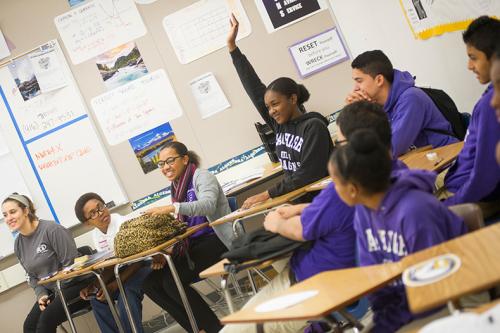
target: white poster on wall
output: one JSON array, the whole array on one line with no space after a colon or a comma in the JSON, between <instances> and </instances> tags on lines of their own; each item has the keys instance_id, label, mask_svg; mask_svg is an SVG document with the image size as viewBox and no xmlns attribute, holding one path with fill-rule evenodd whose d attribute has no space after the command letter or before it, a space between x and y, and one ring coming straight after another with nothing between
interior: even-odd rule
<instances>
[{"instance_id":1,"label":"white poster on wall","mask_svg":"<svg viewBox=\"0 0 500 333\"><path fill-rule=\"evenodd\" d=\"M55 43L44 45L37 50L29 54L28 56L32 64L35 76L42 92L43 93L58 89L63 87L67 84L66 80L66 76L62 67L61 57L58 53Z\"/></svg>"},{"instance_id":2,"label":"white poster on wall","mask_svg":"<svg viewBox=\"0 0 500 333\"><path fill-rule=\"evenodd\" d=\"M318 72L335 65L348 59L349 57L336 28L333 28L312 37L310 37L289 47L289 51L293 59L297 69L301 77L304 78Z\"/></svg>"},{"instance_id":3,"label":"white poster on wall","mask_svg":"<svg viewBox=\"0 0 500 333\"><path fill-rule=\"evenodd\" d=\"M15 77L9 64L9 71L12 77L10 80L6 80L2 86L2 88L10 105L13 114L16 119L19 130L24 140L28 141L36 137L54 129L63 124L86 114L85 106L80 102L81 98L76 85L70 84L62 88L43 93L40 92L40 84L34 74L33 66L23 66L22 70L18 65ZM63 76L65 82L70 82L71 78L71 72L60 47L55 39L41 46L35 50L35 54L39 54L40 50L51 50L52 54L52 60L57 61L59 68L56 72L58 77ZM53 82L49 84L56 85L52 77L42 75L42 80ZM26 55L23 62L31 64L31 60ZM11 65L16 63L22 58L18 58Z\"/></svg>"},{"instance_id":4,"label":"white poster on wall","mask_svg":"<svg viewBox=\"0 0 500 333\"><path fill-rule=\"evenodd\" d=\"M247 36L251 33L251 27L249 19L242 5L240 0L202 0L193 4L163 18L163 26L181 64L186 64L213 52L225 46L227 35L229 31L229 16L232 11L240 23L238 40Z\"/></svg>"},{"instance_id":5,"label":"white poster on wall","mask_svg":"<svg viewBox=\"0 0 500 333\"><path fill-rule=\"evenodd\" d=\"M55 18L54 22L73 63L78 64L95 57L113 48L131 41L145 35L147 31L145 26L133 0L93 0Z\"/></svg>"},{"instance_id":6,"label":"white poster on wall","mask_svg":"<svg viewBox=\"0 0 500 333\"><path fill-rule=\"evenodd\" d=\"M500 17L500 1L496 0L463 0L459 1L453 0L426 1L422 0L399 0L405 16L415 37L419 39L426 39L443 34L443 33L466 29L472 20L482 15L488 15Z\"/></svg>"},{"instance_id":7,"label":"white poster on wall","mask_svg":"<svg viewBox=\"0 0 500 333\"><path fill-rule=\"evenodd\" d=\"M178 117L182 116L182 109L171 84L164 70L160 69L156 71L94 98L90 101L99 124L109 144L114 145L118 144Z\"/></svg>"},{"instance_id":8,"label":"white poster on wall","mask_svg":"<svg viewBox=\"0 0 500 333\"><path fill-rule=\"evenodd\" d=\"M191 89L201 115L202 119L205 119L213 115L230 107L230 104L226 97L213 73L207 73L194 79L190 83Z\"/></svg>"},{"instance_id":9,"label":"white poster on wall","mask_svg":"<svg viewBox=\"0 0 500 333\"><path fill-rule=\"evenodd\" d=\"M271 33L275 31L286 27L309 17L329 7L326 0L297 0L293 1L287 0L255 0L255 3L261 17L268 32Z\"/></svg>"},{"instance_id":10,"label":"white poster on wall","mask_svg":"<svg viewBox=\"0 0 500 333\"><path fill-rule=\"evenodd\" d=\"M10 51L3 34L1 30L0 31L0 59L2 59L9 56L11 54Z\"/></svg>"}]
</instances>

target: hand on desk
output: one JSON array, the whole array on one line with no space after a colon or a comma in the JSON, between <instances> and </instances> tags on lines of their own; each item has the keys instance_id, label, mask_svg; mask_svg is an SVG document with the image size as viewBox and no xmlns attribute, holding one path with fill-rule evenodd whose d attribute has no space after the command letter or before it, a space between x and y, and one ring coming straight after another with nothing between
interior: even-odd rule
<instances>
[{"instance_id":1,"label":"hand on desk","mask_svg":"<svg viewBox=\"0 0 500 333\"><path fill-rule=\"evenodd\" d=\"M308 204L288 205L289 204L278 207L275 211L273 211L280 215L282 219L288 219L301 214L304 209Z\"/></svg>"},{"instance_id":2,"label":"hand on desk","mask_svg":"<svg viewBox=\"0 0 500 333\"><path fill-rule=\"evenodd\" d=\"M269 199L270 197L268 192L266 191L250 197L245 200L241 207L241 209L247 209L261 202L263 202Z\"/></svg>"},{"instance_id":3,"label":"hand on desk","mask_svg":"<svg viewBox=\"0 0 500 333\"><path fill-rule=\"evenodd\" d=\"M163 215L173 213L175 212L175 209L173 205L169 205L167 206L163 206L151 208L143 212L145 213L142 214L155 216L159 215Z\"/></svg>"},{"instance_id":4,"label":"hand on desk","mask_svg":"<svg viewBox=\"0 0 500 333\"><path fill-rule=\"evenodd\" d=\"M275 233L279 233L279 228L281 223L285 222L287 220L276 210L271 212L266 216L263 226L264 225L265 230Z\"/></svg>"}]
</instances>

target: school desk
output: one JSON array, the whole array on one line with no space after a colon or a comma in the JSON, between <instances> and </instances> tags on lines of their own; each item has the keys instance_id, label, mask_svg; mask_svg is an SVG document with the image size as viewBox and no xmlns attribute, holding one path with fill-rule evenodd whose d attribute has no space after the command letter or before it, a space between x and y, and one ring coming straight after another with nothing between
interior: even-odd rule
<instances>
[{"instance_id":1,"label":"school desk","mask_svg":"<svg viewBox=\"0 0 500 333\"><path fill-rule=\"evenodd\" d=\"M177 243L185 239L196 232L208 226L208 222L190 228L184 233L175 237L164 243L153 248L125 258L115 258L101 262L92 266L92 270L101 270L109 267L113 267L119 291L124 301L124 305L133 333L137 333L136 327L120 276L119 271L121 267L149 259L156 255L163 255L166 259L169 268L173 277L181 298L183 304L189 319L193 332L198 332L198 328L183 286L176 269L171 256L167 250L171 248Z\"/></svg>"},{"instance_id":2,"label":"school desk","mask_svg":"<svg viewBox=\"0 0 500 333\"><path fill-rule=\"evenodd\" d=\"M402 160L410 169L422 169L426 170L439 172L446 168L448 165L456 159L462 148L464 143L462 142L458 142L446 146L440 147L433 149L414 153ZM435 159L429 159L427 155L435 153Z\"/></svg>"},{"instance_id":3,"label":"school desk","mask_svg":"<svg viewBox=\"0 0 500 333\"><path fill-rule=\"evenodd\" d=\"M402 266L399 262L379 265L352 268L323 272L292 286L284 292L278 293L275 297L293 294L299 292L318 291L318 294L295 305L282 309L269 312L256 312L255 308L259 305L242 310L222 318L221 322L225 324L248 323L254 323L258 325L257 330L262 332L263 323L268 322L302 320L327 318L333 311L339 311L366 295L389 283L400 275L402 271ZM343 311L345 317L349 320ZM338 288L335 286L343 286Z\"/></svg>"},{"instance_id":4,"label":"school desk","mask_svg":"<svg viewBox=\"0 0 500 333\"><path fill-rule=\"evenodd\" d=\"M419 287L406 287L406 291L410 310L415 313L419 313L447 303L452 306L454 301L465 295L486 290L500 283L500 224L494 224L446 242L410 255L402 259L403 265L406 268L434 257L449 253L457 255L461 261L461 267L454 273L439 281Z\"/></svg>"},{"instance_id":5,"label":"school desk","mask_svg":"<svg viewBox=\"0 0 500 333\"><path fill-rule=\"evenodd\" d=\"M281 196L269 199L261 203L256 204L248 209L244 210L239 209L217 220L210 223L210 226L216 226L225 223L234 221L240 219L249 217L254 215L259 214L267 210L275 207L289 202L301 196L306 193L305 190L306 186L298 189L291 192L285 194Z\"/></svg>"},{"instance_id":6,"label":"school desk","mask_svg":"<svg viewBox=\"0 0 500 333\"><path fill-rule=\"evenodd\" d=\"M240 185L232 189L228 192L226 194L227 197L233 197L238 195L253 188L270 180L282 174L283 170L280 163L269 163L265 165L264 170L262 177L252 180L246 183Z\"/></svg>"},{"instance_id":7,"label":"school desk","mask_svg":"<svg viewBox=\"0 0 500 333\"><path fill-rule=\"evenodd\" d=\"M398 157L398 159L404 162L406 159L416 153L419 153L424 151L428 151L432 149L432 145L428 145L426 146L420 147L412 150Z\"/></svg>"}]
</instances>

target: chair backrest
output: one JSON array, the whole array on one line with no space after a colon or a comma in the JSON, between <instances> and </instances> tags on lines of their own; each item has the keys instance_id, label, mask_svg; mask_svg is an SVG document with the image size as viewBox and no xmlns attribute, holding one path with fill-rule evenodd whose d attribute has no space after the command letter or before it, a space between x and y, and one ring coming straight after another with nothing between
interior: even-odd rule
<instances>
[{"instance_id":1,"label":"chair backrest","mask_svg":"<svg viewBox=\"0 0 500 333\"><path fill-rule=\"evenodd\" d=\"M232 212L236 211L238 207L237 206L237 202L236 197L232 196L231 197L227 197L228 203L231 210L231 212Z\"/></svg>"},{"instance_id":2,"label":"chair backrest","mask_svg":"<svg viewBox=\"0 0 500 333\"><path fill-rule=\"evenodd\" d=\"M477 204L471 203L467 203L465 204L461 204L448 207L452 212L464 219L464 221L467 227L469 232L477 230L485 226L483 214L480 208Z\"/></svg>"}]
</instances>

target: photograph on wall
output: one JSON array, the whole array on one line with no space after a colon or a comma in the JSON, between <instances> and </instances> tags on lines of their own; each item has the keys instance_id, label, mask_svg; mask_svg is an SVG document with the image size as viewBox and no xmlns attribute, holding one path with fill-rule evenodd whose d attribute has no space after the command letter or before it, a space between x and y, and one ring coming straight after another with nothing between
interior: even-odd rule
<instances>
[{"instance_id":1,"label":"photograph on wall","mask_svg":"<svg viewBox=\"0 0 500 333\"><path fill-rule=\"evenodd\" d=\"M85 0L68 0L68 2L71 8L72 7L73 7L81 4L85 2Z\"/></svg>"},{"instance_id":2,"label":"photograph on wall","mask_svg":"<svg viewBox=\"0 0 500 333\"><path fill-rule=\"evenodd\" d=\"M130 43L124 44L102 54L96 58L96 63L107 90L113 89L148 74L148 70L145 65L142 57L135 43L131 41Z\"/></svg>"},{"instance_id":3,"label":"photograph on wall","mask_svg":"<svg viewBox=\"0 0 500 333\"><path fill-rule=\"evenodd\" d=\"M255 0L257 7L266 27L267 31L270 33L274 31L285 27L308 17L318 12L323 9L327 8L327 5L324 0L297 0L293 1L287 0Z\"/></svg>"},{"instance_id":4,"label":"photograph on wall","mask_svg":"<svg viewBox=\"0 0 500 333\"><path fill-rule=\"evenodd\" d=\"M12 61L8 66L10 72L19 90L24 101L27 101L41 94L40 86L36 77L34 69L32 63L28 56L23 56Z\"/></svg>"},{"instance_id":5,"label":"photograph on wall","mask_svg":"<svg viewBox=\"0 0 500 333\"><path fill-rule=\"evenodd\" d=\"M161 125L128 140L133 149L137 159L144 173L146 174L158 168L156 163L159 161L159 149L165 144L170 141L175 141L175 135L169 122Z\"/></svg>"}]
</instances>

